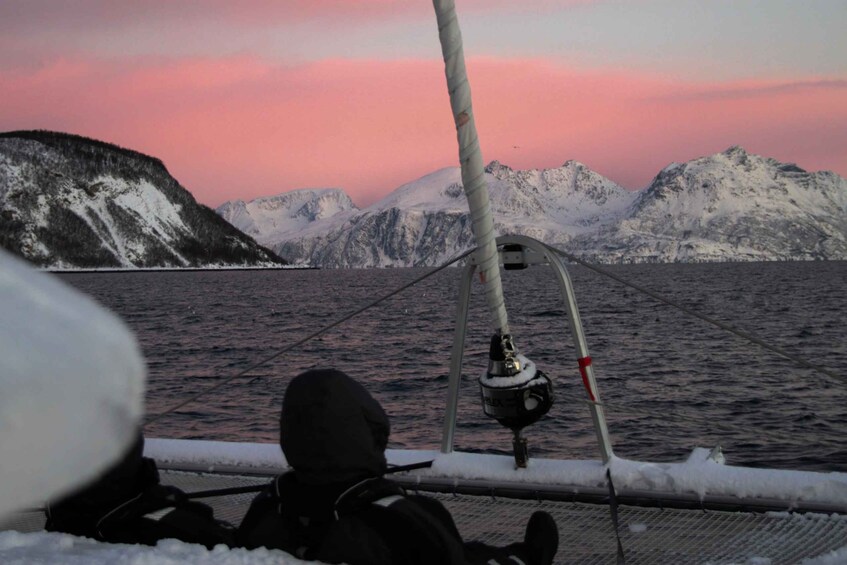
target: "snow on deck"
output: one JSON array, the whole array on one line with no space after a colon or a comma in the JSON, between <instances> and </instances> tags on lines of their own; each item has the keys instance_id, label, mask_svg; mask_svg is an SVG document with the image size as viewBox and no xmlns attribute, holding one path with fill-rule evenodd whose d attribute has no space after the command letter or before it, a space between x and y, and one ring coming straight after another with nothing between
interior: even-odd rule
<instances>
[{"instance_id":1,"label":"snow on deck","mask_svg":"<svg viewBox=\"0 0 847 565\"><path fill-rule=\"evenodd\" d=\"M262 548L253 550L233 549L220 545L210 550L201 545L189 544L173 539L160 541L155 547L136 545L99 543L91 539L64 534L43 532L25 534L13 531L0 532L0 562L4 565L197 565L281 565L308 563L281 551Z\"/></svg>"},{"instance_id":2,"label":"snow on deck","mask_svg":"<svg viewBox=\"0 0 847 565\"><path fill-rule=\"evenodd\" d=\"M281 473L289 467L279 445L259 443L147 438L145 442L144 455L155 459L159 465L163 467L185 465L210 472L227 468L237 468L244 473L252 471ZM438 452L430 450L389 450L385 452L390 465L405 465L434 459Z\"/></svg>"},{"instance_id":3,"label":"snow on deck","mask_svg":"<svg viewBox=\"0 0 847 565\"><path fill-rule=\"evenodd\" d=\"M707 495L783 500L789 504L799 502L816 502L847 506L847 473L833 473L749 468L725 465L709 457L709 450L697 447L686 461L678 463L659 463L641 462L614 457L610 464L612 479L616 488L655 492L699 495L701 499ZM416 476L426 477L497 481L505 483L527 483L575 487L603 487L606 483L606 466L595 460L558 460L531 458L527 469L515 469L513 459L508 456L454 452L447 454L426 450L388 450L386 454L390 465L401 465L434 459L433 468L415 471ZM148 439L145 451L147 455L164 464L187 464L212 470L227 466L261 470L284 470L287 465L277 444Z\"/></svg>"},{"instance_id":4,"label":"snow on deck","mask_svg":"<svg viewBox=\"0 0 847 565\"><path fill-rule=\"evenodd\" d=\"M847 516L777 512L755 513L646 508L619 506L621 540L632 565L663 563L699 562L763 564L847 565L847 540L844 536ZM559 501L545 502L432 492L450 510L464 538L502 545L519 539L530 513L540 508L550 512L559 523L561 544L555 563L614 563L614 541L607 506ZM610 467L619 490L623 488L777 497L787 500L827 498L827 502L843 501L847 480L844 474L751 469L722 465L704 449L695 449L686 462L671 464L647 463L614 458ZM0 563L16 565L187 564L234 565L298 564L303 562L282 551L261 549L250 551L219 546L211 550L169 539L153 547L101 543L60 533L0 531ZM387 458L392 465L434 460L432 468L413 472L421 477L485 480L500 484L530 483L552 485L595 487L604 485L607 467L597 461L562 461L534 458L526 470L515 470L512 457L463 453L443 454L434 451L388 450ZM283 472L287 467L278 445L150 438L146 444L146 455L156 458L162 467L190 466L202 471L231 467L245 473L265 474ZM226 487L211 480L261 482L263 477L166 471L162 480L189 491ZM240 501L207 499L221 518L238 523L215 504L238 504L242 513L252 496L245 493Z\"/></svg>"},{"instance_id":5,"label":"snow on deck","mask_svg":"<svg viewBox=\"0 0 847 565\"><path fill-rule=\"evenodd\" d=\"M162 540L154 547L135 545L99 543L93 540L64 534L43 532L24 534L12 531L0 532L0 561L5 565L295 565L305 563L316 563L302 561L282 551L262 548L251 550L237 548L231 549L221 545L209 550L200 545L188 544L175 540ZM817 557L800 561L804 565L842 565L847 563L847 546ZM739 561L739 563L768 565L773 562L767 557L755 558ZM568 548L561 548L557 557L567 558Z\"/></svg>"}]
</instances>

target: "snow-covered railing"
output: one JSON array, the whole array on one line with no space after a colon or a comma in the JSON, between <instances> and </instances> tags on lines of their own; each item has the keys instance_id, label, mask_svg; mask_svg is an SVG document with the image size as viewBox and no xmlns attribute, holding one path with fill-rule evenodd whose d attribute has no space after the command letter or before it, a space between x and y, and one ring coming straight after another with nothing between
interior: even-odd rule
<instances>
[{"instance_id":1,"label":"snow-covered railing","mask_svg":"<svg viewBox=\"0 0 847 565\"><path fill-rule=\"evenodd\" d=\"M675 463L657 463L636 461L613 457L608 466L597 460L559 460L532 458L527 468L517 470L510 456L456 452L447 454L426 450L386 450L389 465L400 465L433 460L432 467L393 477L412 488L534 498L602 500L607 496L606 469L610 470L618 497L623 503L656 504L766 510L803 510L847 514L847 473L748 468L723 464L703 448L695 448L686 461ZM198 471L272 475L285 471L288 467L277 444L183 440L147 439L145 454L156 459L160 467Z\"/></svg>"}]
</instances>

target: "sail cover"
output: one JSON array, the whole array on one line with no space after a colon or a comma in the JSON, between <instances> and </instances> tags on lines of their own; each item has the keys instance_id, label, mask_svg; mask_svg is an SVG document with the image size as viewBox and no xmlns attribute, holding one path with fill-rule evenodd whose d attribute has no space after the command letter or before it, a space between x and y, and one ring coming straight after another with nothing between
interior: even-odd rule
<instances>
[{"instance_id":1,"label":"sail cover","mask_svg":"<svg viewBox=\"0 0 847 565\"><path fill-rule=\"evenodd\" d=\"M135 338L118 318L81 293L67 286L54 276L36 271L20 260L0 250L0 478L0 516L29 505L37 505L83 484L121 456L136 432L143 413L145 366Z\"/></svg>"}]
</instances>

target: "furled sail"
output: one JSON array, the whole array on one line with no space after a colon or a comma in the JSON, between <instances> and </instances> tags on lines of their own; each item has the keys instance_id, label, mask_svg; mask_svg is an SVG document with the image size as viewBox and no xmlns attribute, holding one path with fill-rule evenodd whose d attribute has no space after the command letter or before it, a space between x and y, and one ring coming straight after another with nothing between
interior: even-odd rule
<instances>
[{"instance_id":1,"label":"furled sail","mask_svg":"<svg viewBox=\"0 0 847 565\"><path fill-rule=\"evenodd\" d=\"M486 299L495 329L505 336L510 333L503 295L493 221L483 161L473 113L470 86L466 72L462 40L453 0L432 0L436 13L451 105L457 131L462 181L468 201L472 224L472 229L478 248L477 258L485 285Z\"/></svg>"},{"instance_id":2,"label":"furled sail","mask_svg":"<svg viewBox=\"0 0 847 565\"><path fill-rule=\"evenodd\" d=\"M473 232L477 245L476 258L485 286L486 301L495 330L491 340L488 371L479 381L484 412L514 432L513 448L517 467L527 466L528 454L526 439L520 434L523 428L535 422L549 410L553 401L552 383L548 377L526 358L519 355L511 336L504 300L499 264L499 257L483 161L473 113L470 87L466 71L461 34L453 0L432 0L437 19L451 107L457 131L462 180L469 206Z\"/></svg>"}]
</instances>

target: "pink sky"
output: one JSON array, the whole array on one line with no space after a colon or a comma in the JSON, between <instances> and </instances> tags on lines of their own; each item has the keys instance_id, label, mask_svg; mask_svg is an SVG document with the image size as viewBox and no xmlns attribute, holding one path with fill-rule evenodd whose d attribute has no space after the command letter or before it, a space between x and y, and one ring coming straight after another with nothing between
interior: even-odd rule
<instances>
[{"instance_id":1,"label":"pink sky","mask_svg":"<svg viewBox=\"0 0 847 565\"><path fill-rule=\"evenodd\" d=\"M267 43L267 54L254 44L226 53L184 47L185 51L123 45L110 26L131 26L132 13L115 8L94 22L78 17L71 26L47 26L45 33L68 47L57 50L23 32L39 18L21 8L18 25L0 43L0 130L49 129L87 135L162 158L173 175L203 203L214 206L233 198L249 199L306 187L341 187L360 205L369 205L403 183L457 162L457 151L436 33L422 55L413 48L386 56L340 50L308 60L284 56L285 48ZM670 67L640 65L590 64L584 59L534 53L507 57L482 47L476 55L472 30L466 51L484 160L498 160L515 168L554 167L574 158L629 189L643 188L667 164L717 152L737 143L749 151L795 163L810 170L829 169L847 177L847 79L841 69L772 70L693 78ZM342 25L312 20L315 2L282 2L316 30ZM410 19L430 17L411 9L395 13L386 10L391 1L371 2L371 9ZM585 13L594 3L547 1L540 4ZM189 18L164 3L147 18ZM257 22L246 12L230 26L256 31ZM159 45L174 39L165 35Z\"/></svg>"}]
</instances>

